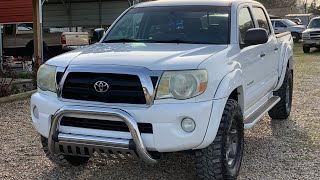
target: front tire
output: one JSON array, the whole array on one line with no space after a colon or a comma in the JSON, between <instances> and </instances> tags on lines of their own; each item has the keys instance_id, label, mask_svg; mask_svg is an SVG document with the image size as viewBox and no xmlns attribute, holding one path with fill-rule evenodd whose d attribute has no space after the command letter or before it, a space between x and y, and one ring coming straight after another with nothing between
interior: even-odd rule
<instances>
[{"instance_id":1,"label":"front tire","mask_svg":"<svg viewBox=\"0 0 320 180\"><path fill-rule=\"evenodd\" d=\"M54 163L61 166L67 167L74 166L78 166L82 165L87 164L90 158L88 157L73 156L67 155L57 154L53 154L49 151L48 144L48 139L42 136L41 135L41 140L42 148L47 158Z\"/></svg>"},{"instance_id":2,"label":"front tire","mask_svg":"<svg viewBox=\"0 0 320 180\"><path fill-rule=\"evenodd\" d=\"M228 100L224 110L217 134L213 143L206 148L196 151L196 169L198 178L204 180L236 179L239 173L240 168L243 154L244 142L244 135L243 118L241 109L237 101L233 100Z\"/></svg>"},{"instance_id":3,"label":"front tire","mask_svg":"<svg viewBox=\"0 0 320 180\"><path fill-rule=\"evenodd\" d=\"M292 33L293 41L297 43L298 41L299 43L300 38L299 34L295 33Z\"/></svg>"},{"instance_id":4,"label":"front tire","mask_svg":"<svg viewBox=\"0 0 320 180\"><path fill-rule=\"evenodd\" d=\"M303 52L306 53L310 53L311 48L308 46L303 46Z\"/></svg>"},{"instance_id":5,"label":"front tire","mask_svg":"<svg viewBox=\"0 0 320 180\"><path fill-rule=\"evenodd\" d=\"M281 99L278 104L273 107L269 112L269 115L273 120L277 119L281 120L286 119L290 116L292 104L293 84L293 74L292 70L287 69L286 72L284 81L280 89L275 92L274 93L275 96L279 96Z\"/></svg>"}]
</instances>

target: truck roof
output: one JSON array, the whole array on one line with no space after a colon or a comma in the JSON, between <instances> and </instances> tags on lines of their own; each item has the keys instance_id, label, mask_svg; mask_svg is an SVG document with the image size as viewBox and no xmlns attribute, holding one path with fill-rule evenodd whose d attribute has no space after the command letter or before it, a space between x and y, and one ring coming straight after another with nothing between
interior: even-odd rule
<instances>
[{"instance_id":1,"label":"truck roof","mask_svg":"<svg viewBox=\"0 0 320 180\"><path fill-rule=\"evenodd\" d=\"M155 1L151 1L138 4L134 7L143 7L162 6L174 6L193 5L201 5L220 6L230 6L234 3L240 4L243 3L247 2L259 4L261 4L257 2L252 0L159 0Z\"/></svg>"}]
</instances>

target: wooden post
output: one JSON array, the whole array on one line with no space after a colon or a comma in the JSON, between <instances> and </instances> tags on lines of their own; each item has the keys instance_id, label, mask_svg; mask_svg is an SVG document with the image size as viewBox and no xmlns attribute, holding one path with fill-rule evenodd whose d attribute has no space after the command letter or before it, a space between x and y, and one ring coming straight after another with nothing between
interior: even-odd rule
<instances>
[{"instance_id":1,"label":"wooden post","mask_svg":"<svg viewBox=\"0 0 320 180\"><path fill-rule=\"evenodd\" d=\"M34 55L35 59L39 65L42 64L42 48L41 43L42 45L42 39L41 34L42 36L41 27L42 24L41 19L42 21L41 12L41 4L40 0L32 0L33 2L33 25L34 39Z\"/></svg>"},{"instance_id":2,"label":"wooden post","mask_svg":"<svg viewBox=\"0 0 320 180\"><path fill-rule=\"evenodd\" d=\"M2 26L0 23L0 59L3 55L3 47L2 34Z\"/></svg>"},{"instance_id":3,"label":"wooden post","mask_svg":"<svg viewBox=\"0 0 320 180\"><path fill-rule=\"evenodd\" d=\"M33 40L34 48L34 57L33 76L34 84L36 84L37 74L38 69L39 67L43 62L43 52L42 46L43 48L42 33L42 5L41 0L32 0L33 6L33 30L34 36Z\"/></svg>"}]
</instances>

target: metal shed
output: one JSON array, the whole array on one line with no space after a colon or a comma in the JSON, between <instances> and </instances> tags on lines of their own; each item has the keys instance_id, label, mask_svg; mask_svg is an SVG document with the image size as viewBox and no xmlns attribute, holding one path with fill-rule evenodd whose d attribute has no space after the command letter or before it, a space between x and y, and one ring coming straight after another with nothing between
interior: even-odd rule
<instances>
[{"instance_id":1,"label":"metal shed","mask_svg":"<svg viewBox=\"0 0 320 180\"><path fill-rule=\"evenodd\" d=\"M32 14L32 1L30 0L1 0L0 3L0 24L3 24L15 22L31 22L32 20L33 15Z\"/></svg>"},{"instance_id":2,"label":"metal shed","mask_svg":"<svg viewBox=\"0 0 320 180\"><path fill-rule=\"evenodd\" d=\"M23 0L1 0L0 3L0 58L2 55L2 28L1 24L13 23L20 22L31 22L33 17L32 8L32 1L30 0L29 1Z\"/></svg>"},{"instance_id":3,"label":"metal shed","mask_svg":"<svg viewBox=\"0 0 320 180\"><path fill-rule=\"evenodd\" d=\"M29 22L33 21L33 26L34 54L40 64L42 61L42 46L43 38L42 36L43 28L56 27L54 28L67 27L71 28L76 27L86 27L90 28L107 27L126 9L132 5L144 1L149 1L147 0L0 0L0 9L6 9L1 12L7 12L7 18L12 18L8 22ZM15 5L15 10L12 9L11 5ZM1 23L1 15L0 13L0 25ZM16 12L16 15L11 14Z\"/></svg>"},{"instance_id":4,"label":"metal shed","mask_svg":"<svg viewBox=\"0 0 320 180\"><path fill-rule=\"evenodd\" d=\"M44 2L43 7L43 27L98 27L111 25L114 20L126 9L130 6L130 1L126 0L48 0Z\"/></svg>"}]
</instances>

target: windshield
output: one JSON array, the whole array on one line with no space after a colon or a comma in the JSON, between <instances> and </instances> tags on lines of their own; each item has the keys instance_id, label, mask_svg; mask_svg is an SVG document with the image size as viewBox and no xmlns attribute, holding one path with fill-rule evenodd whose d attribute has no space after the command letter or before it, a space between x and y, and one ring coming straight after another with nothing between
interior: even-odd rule
<instances>
[{"instance_id":1,"label":"windshield","mask_svg":"<svg viewBox=\"0 0 320 180\"><path fill-rule=\"evenodd\" d=\"M313 19L310 23L308 27L309 28L320 28L320 19Z\"/></svg>"},{"instance_id":2,"label":"windshield","mask_svg":"<svg viewBox=\"0 0 320 180\"><path fill-rule=\"evenodd\" d=\"M297 24L292 21L288 19L285 19L284 22L289 26L296 26Z\"/></svg>"},{"instance_id":3,"label":"windshield","mask_svg":"<svg viewBox=\"0 0 320 180\"><path fill-rule=\"evenodd\" d=\"M109 32L103 42L139 42L162 43L181 43L204 44L229 44L229 27L230 7L199 6L184 6L182 7L159 7L135 8L130 10L121 18Z\"/></svg>"}]
</instances>

